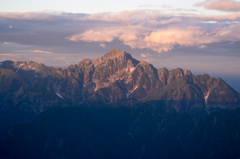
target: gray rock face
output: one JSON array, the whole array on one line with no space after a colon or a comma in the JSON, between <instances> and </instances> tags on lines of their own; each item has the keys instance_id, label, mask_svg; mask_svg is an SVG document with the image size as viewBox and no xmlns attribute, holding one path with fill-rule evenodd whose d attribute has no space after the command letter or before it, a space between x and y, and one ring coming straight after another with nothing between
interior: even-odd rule
<instances>
[{"instance_id":1,"label":"gray rock face","mask_svg":"<svg viewBox=\"0 0 240 159\"><path fill-rule=\"evenodd\" d=\"M115 102L127 100L138 100L142 101L153 100L159 100L166 101L166 104L173 105L177 111L190 111L196 108L201 108L209 111L213 108L234 108L240 105L240 94L230 87L221 79L214 79L205 74L198 76L194 76L190 71L179 68L168 71L165 67L158 70L150 64L144 61L139 62L128 53L115 48L105 55L94 60L88 59L84 59L76 65L71 65L65 69L49 67L43 64L39 64L34 62L8 61L1 62L0 71L0 93L1 109L8 109L8 107L21 107L21 109L38 113L55 106L75 106L87 101L96 102Z\"/></svg>"}]
</instances>

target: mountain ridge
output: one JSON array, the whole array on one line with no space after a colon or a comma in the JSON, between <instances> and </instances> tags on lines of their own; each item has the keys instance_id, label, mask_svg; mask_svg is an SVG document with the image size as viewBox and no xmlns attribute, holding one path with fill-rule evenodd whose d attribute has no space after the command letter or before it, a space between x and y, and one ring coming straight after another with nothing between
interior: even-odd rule
<instances>
[{"instance_id":1,"label":"mountain ridge","mask_svg":"<svg viewBox=\"0 0 240 159\"><path fill-rule=\"evenodd\" d=\"M194 76L191 71L178 68L170 70L164 68L156 69L152 64L134 59L130 54L118 49L113 49L105 55L94 60L84 59L77 64L68 66L66 69L49 67L45 65L30 61L5 61L0 64L0 134L0 158L169 158L239 158L240 138L239 134L240 130L239 124L240 118L240 94L233 89L224 81L220 78L213 78L206 74Z\"/></svg>"},{"instance_id":2,"label":"mountain ridge","mask_svg":"<svg viewBox=\"0 0 240 159\"><path fill-rule=\"evenodd\" d=\"M188 70L178 68L170 70L163 68L157 69L152 65L144 61L139 61L133 58L130 53L115 48L103 56L93 60L89 59L84 59L77 64L68 66L66 69L49 67L45 65L30 61L3 61L0 66L1 70L0 75L1 82L7 76L4 72L6 69L11 70L11 78L18 81L20 85L15 88L14 84L10 84L9 87L13 86L15 89L8 91L0 90L2 93L1 98L3 107L7 107L7 101L13 100L13 105L19 105L36 113L39 113L49 108L54 107L60 103L63 106L74 105L78 105L84 102L101 102L105 103L132 100L146 101L151 100L165 100L167 105L174 105L174 108L179 111L191 111L192 109L199 108L209 111L212 109L233 108L240 106L240 94L225 83L222 79L215 79L206 74L195 76Z\"/></svg>"}]
</instances>

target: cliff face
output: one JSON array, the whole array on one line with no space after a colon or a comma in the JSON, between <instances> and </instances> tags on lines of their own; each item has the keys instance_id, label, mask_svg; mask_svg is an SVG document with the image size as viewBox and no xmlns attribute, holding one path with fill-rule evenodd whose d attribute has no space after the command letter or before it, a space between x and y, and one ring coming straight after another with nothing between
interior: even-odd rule
<instances>
[{"instance_id":1,"label":"cliff face","mask_svg":"<svg viewBox=\"0 0 240 159\"><path fill-rule=\"evenodd\" d=\"M144 61L139 62L128 53L115 48L105 55L94 60L84 59L76 65L72 65L64 69L50 67L33 62L5 61L0 65L0 97L2 110L12 107L20 107L24 110L39 113L54 106L75 106L84 102L105 102L105 103L129 100L161 100L166 102L166 104L171 105L178 111L191 111L192 109L199 108L209 111L218 108L234 108L240 105L239 94L225 83L222 79L215 79L205 74L204 75L194 76L190 71L179 68L168 71L165 67L158 70L151 65Z\"/></svg>"}]
</instances>

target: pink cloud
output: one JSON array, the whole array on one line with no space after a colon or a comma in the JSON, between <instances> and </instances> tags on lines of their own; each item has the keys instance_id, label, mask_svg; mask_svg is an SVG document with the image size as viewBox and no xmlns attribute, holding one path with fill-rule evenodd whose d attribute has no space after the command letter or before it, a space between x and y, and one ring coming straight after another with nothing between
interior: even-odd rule
<instances>
[{"instance_id":1,"label":"pink cloud","mask_svg":"<svg viewBox=\"0 0 240 159\"><path fill-rule=\"evenodd\" d=\"M141 53L141 57L145 59L142 59L147 62L149 62L153 61L153 58L150 58L153 56L149 53Z\"/></svg>"},{"instance_id":2,"label":"pink cloud","mask_svg":"<svg viewBox=\"0 0 240 159\"><path fill-rule=\"evenodd\" d=\"M221 28L215 28L210 31L203 27L197 26L199 27L191 26L185 27L175 26L166 28L156 29L151 30L148 28L138 28L128 27L123 28L121 27L115 27L92 30L86 31L80 34L74 35L68 38L70 39L68 40L75 41L96 42L100 43L107 42L111 42L115 39L122 41L126 45L132 47L130 48L150 49L159 53L163 52L167 52L173 49L177 44L184 47L195 46L200 48L204 48L208 44L219 42L228 41L236 41L240 40L240 34L239 27L240 29L240 24L234 24L232 25ZM148 55L142 55L143 57Z\"/></svg>"},{"instance_id":3,"label":"pink cloud","mask_svg":"<svg viewBox=\"0 0 240 159\"><path fill-rule=\"evenodd\" d=\"M106 45L102 43L98 45L101 47L104 48L106 47Z\"/></svg>"},{"instance_id":4,"label":"pink cloud","mask_svg":"<svg viewBox=\"0 0 240 159\"><path fill-rule=\"evenodd\" d=\"M43 53L47 54L52 53L52 52L40 50L31 50L32 52L37 53Z\"/></svg>"},{"instance_id":5,"label":"pink cloud","mask_svg":"<svg viewBox=\"0 0 240 159\"><path fill-rule=\"evenodd\" d=\"M134 48L135 48L136 43L137 39L137 35L141 32L137 32L137 28L130 27L121 27L121 26L119 27L101 28L94 30L88 30L80 34L73 35L69 37L66 38L70 40L71 41L75 41L96 42L100 43L100 46L102 46L101 44L104 42L111 42L115 39L118 39L124 42L125 45L128 45Z\"/></svg>"},{"instance_id":6,"label":"pink cloud","mask_svg":"<svg viewBox=\"0 0 240 159\"><path fill-rule=\"evenodd\" d=\"M88 30L83 33L74 35L67 38L71 41L78 41L95 42L110 42L114 40L114 38L118 36L119 32L115 30L109 30L103 29L105 30Z\"/></svg>"},{"instance_id":7,"label":"pink cloud","mask_svg":"<svg viewBox=\"0 0 240 159\"><path fill-rule=\"evenodd\" d=\"M199 46L201 45L210 43L214 41L214 38L210 36L207 35L209 34L200 27L193 27L189 26L191 27L181 28L173 27L161 29L151 32L151 34L150 35L145 37L144 42L145 40L145 46L141 46L144 47L151 47L153 51L161 52L165 51L166 52L173 49L175 45L188 46Z\"/></svg>"},{"instance_id":8,"label":"pink cloud","mask_svg":"<svg viewBox=\"0 0 240 159\"><path fill-rule=\"evenodd\" d=\"M153 56L149 53L141 53L141 57L144 58L150 57Z\"/></svg>"},{"instance_id":9,"label":"pink cloud","mask_svg":"<svg viewBox=\"0 0 240 159\"><path fill-rule=\"evenodd\" d=\"M144 61L149 62L153 61L155 59L151 58L146 58L148 59L144 59Z\"/></svg>"},{"instance_id":10,"label":"pink cloud","mask_svg":"<svg viewBox=\"0 0 240 159\"><path fill-rule=\"evenodd\" d=\"M54 20L78 20L84 15L82 14L73 14L62 12L0 12L0 18L4 19L21 20L27 20L31 21L32 20L36 20L41 21L41 20L45 21Z\"/></svg>"},{"instance_id":11,"label":"pink cloud","mask_svg":"<svg viewBox=\"0 0 240 159\"><path fill-rule=\"evenodd\" d=\"M194 5L197 6L205 7L206 9L210 9L224 11L240 11L240 2L235 0L206 0L203 2L201 2Z\"/></svg>"},{"instance_id":12,"label":"pink cloud","mask_svg":"<svg viewBox=\"0 0 240 159\"><path fill-rule=\"evenodd\" d=\"M227 39L227 40L232 42L239 41L240 41L240 24L235 24L231 25L232 26L222 28L217 34L216 36L221 40L219 41L223 41Z\"/></svg>"},{"instance_id":13,"label":"pink cloud","mask_svg":"<svg viewBox=\"0 0 240 159\"><path fill-rule=\"evenodd\" d=\"M87 15L87 16L80 19L84 20L98 20L108 22L112 22L119 23L123 22L127 23L131 24L129 23L145 20L152 19L157 16L161 16L163 14L158 11L154 10L135 10L131 11L126 11L115 13L108 13L110 12L102 13L93 14Z\"/></svg>"},{"instance_id":14,"label":"pink cloud","mask_svg":"<svg viewBox=\"0 0 240 159\"><path fill-rule=\"evenodd\" d=\"M203 20L216 21L220 22L223 21L234 21L238 20L239 22L240 18L240 13L232 13L234 14L222 15L209 15L197 16Z\"/></svg>"},{"instance_id":15,"label":"pink cloud","mask_svg":"<svg viewBox=\"0 0 240 159\"><path fill-rule=\"evenodd\" d=\"M240 20L240 13L236 13L227 15L187 15L175 16L168 14L169 15L164 15L156 11L147 11L142 10L140 11L124 12L113 14L109 14L103 13L86 16L84 20L101 21L103 25L94 26L79 33L67 37L68 40L72 41L97 42L101 47L105 46L105 43L110 43L116 39L120 41L124 44L132 48L145 49L149 49L160 53L163 52L167 52L175 48L175 46L186 47L194 46L201 49L206 48L208 44L229 41L240 41L240 34L236 34L238 32L237 24Z\"/></svg>"}]
</instances>

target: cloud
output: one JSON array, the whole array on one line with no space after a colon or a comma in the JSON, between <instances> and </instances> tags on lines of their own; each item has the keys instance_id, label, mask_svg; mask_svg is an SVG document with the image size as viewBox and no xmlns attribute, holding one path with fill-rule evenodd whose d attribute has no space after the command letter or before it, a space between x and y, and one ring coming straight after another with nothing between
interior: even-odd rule
<instances>
[{"instance_id":1,"label":"cloud","mask_svg":"<svg viewBox=\"0 0 240 159\"><path fill-rule=\"evenodd\" d=\"M13 12L1 12L0 14L0 18L4 19L8 19L25 20L47 20L52 19L52 18L57 16L59 14L55 13L51 13L37 12L27 12L23 13Z\"/></svg>"},{"instance_id":2,"label":"cloud","mask_svg":"<svg viewBox=\"0 0 240 159\"><path fill-rule=\"evenodd\" d=\"M153 58L150 58L153 56L149 53L141 53L140 55L143 59L144 61L149 62L153 61Z\"/></svg>"},{"instance_id":3,"label":"cloud","mask_svg":"<svg viewBox=\"0 0 240 159\"><path fill-rule=\"evenodd\" d=\"M79 41L94 42L109 42L113 41L113 39L119 35L119 32L116 30L110 29L112 30L104 29L102 30L88 30L81 34L77 34L67 38L68 39L71 41L75 41L75 42Z\"/></svg>"},{"instance_id":4,"label":"cloud","mask_svg":"<svg viewBox=\"0 0 240 159\"><path fill-rule=\"evenodd\" d=\"M227 14L223 15L195 15L186 13L172 14L166 14L156 10L137 10L135 11L128 11L116 13L83 14L63 13L44 13L40 12L12 13L0 13L0 19L4 19L0 25L0 35L1 33L0 42L6 41L33 47L24 49L28 51L39 53L51 53L45 50L52 50L59 53L70 53L78 54L80 49L86 53L92 49L101 49L105 51L113 43L115 48L124 45L133 49L145 49L157 52L168 52L177 48L189 47L202 48L206 48L209 44L225 42L231 42L240 41L240 34L237 34L240 21L240 13ZM14 27L14 32L11 32L5 27L10 25ZM38 50L39 47L43 50Z\"/></svg>"},{"instance_id":5,"label":"cloud","mask_svg":"<svg viewBox=\"0 0 240 159\"><path fill-rule=\"evenodd\" d=\"M82 33L67 37L70 41L75 41L75 42L79 41L92 42L97 42L102 44L104 42L111 42L115 39L120 39L118 40L123 41L124 44L133 47L131 48L135 48L136 47L137 35L141 35L140 34L137 30L137 28L129 26L130 27L118 27L104 28L93 30L88 30Z\"/></svg>"},{"instance_id":6,"label":"cloud","mask_svg":"<svg viewBox=\"0 0 240 159\"><path fill-rule=\"evenodd\" d=\"M235 0L206 0L203 2L201 2L194 5L197 6L203 7L207 9L217 10L224 11L240 11L240 2Z\"/></svg>"},{"instance_id":7,"label":"cloud","mask_svg":"<svg viewBox=\"0 0 240 159\"><path fill-rule=\"evenodd\" d=\"M232 22L240 21L240 13L232 13L234 14L222 15L208 15L198 16L200 19L205 20L211 21L222 22L227 22L231 21L229 22L234 21Z\"/></svg>"},{"instance_id":8,"label":"cloud","mask_svg":"<svg viewBox=\"0 0 240 159\"><path fill-rule=\"evenodd\" d=\"M38 53L42 53L47 54L52 53L52 52L40 50L31 50L31 52Z\"/></svg>"},{"instance_id":9,"label":"cloud","mask_svg":"<svg viewBox=\"0 0 240 159\"><path fill-rule=\"evenodd\" d=\"M93 20L109 22L122 23L122 22L130 24L131 23L137 22L139 21L146 20L146 18L150 18L151 20L152 12L154 12L156 16L156 14L162 14L158 11L142 10L135 10L131 11L127 11L115 13L108 12L102 13L90 14L85 16L80 19L85 20Z\"/></svg>"},{"instance_id":10,"label":"cloud","mask_svg":"<svg viewBox=\"0 0 240 159\"><path fill-rule=\"evenodd\" d=\"M151 58L146 58L148 59L144 59L144 61L149 62L153 61L155 59Z\"/></svg>"},{"instance_id":11,"label":"cloud","mask_svg":"<svg viewBox=\"0 0 240 159\"><path fill-rule=\"evenodd\" d=\"M150 57L153 56L149 53L141 53L141 57L144 58Z\"/></svg>"},{"instance_id":12,"label":"cloud","mask_svg":"<svg viewBox=\"0 0 240 159\"><path fill-rule=\"evenodd\" d=\"M8 42L4 42L1 44L7 45L11 43Z\"/></svg>"},{"instance_id":13,"label":"cloud","mask_svg":"<svg viewBox=\"0 0 240 159\"><path fill-rule=\"evenodd\" d=\"M92 29L87 29L82 32L67 37L68 40L78 42L86 42L90 43L94 42L100 44L113 42L114 40L118 40L131 48L145 49L149 49L160 53L172 50L177 46L184 47L191 47L206 48L208 44L217 43L227 41L236 41L240 40L240 34L233 34L233 30L236 32L235 26L240 22L240 13L237 13L225 15L196 15L182 14L178 16L169 14L163 14L158 11L150 10L140 10L136 11L129 11L117 13L105 13L88 15L84 17L84 20L93 22L97 21L99 25L90 27Z\"/></svg>"},{"instance_id":14,"label":"cloud","mask_svg":"<svg viewBox=\"0 0 240 159\"><path fill-rule=\"evenodd\" d=\"M240 24L233 24L235 25L230 25L232 26L222 28L217 34L216 36L219 38L219 41L225 41L226 39L231 42L233 42L240 41Z\"/></svg>"},{"instance_id":15,"label":"cloud","mask_svg":"<svg viewBox=\"0 0 240 159\"><path fill-rule=\"evenodd\" d=\"M74 13L58 12L0 12L0 19L18 20L35 21L54 21L54 22L63 20L66 21L75 21L81 19L83 19L84 16L85 18L87 14L78 13Z\"/></svg>"},{"instance_id":16,"label":"cloud","mask_svg":"<svg viewBox=\"0 0 240 159\"><path fill-rule=\"evenodd\" d=\"M236 28L238 28L240 24L230 25L231 26L213 28L212 30L207 30L209 29L199 26L175 26L164 28L159 29L143 28L135 28L130 26L125 28L113 27L101 29L91 30L86 31L80 34L74 35L68 38L70 39L68 40L75 41L95 42L100 43L107 42L109 43L116 39L120 40L126 45L132 48L146 49L150 49L159 53L163 52L167 52L173 49L178 45L184 47L194 46L200 48L206 47L207 44L215 43L219 42L228 41L240 41L240 34L235 34L240 31Z\"/></svg>"},{"instance_id":17,"label":"cloud","mask_svg":"<svg viewBox=\"0 0 240 159\"><path fill-rule=\"evenodd\" d=\"M21 56L26 56L28 54L0 54L0 56L8 56L12 57Z\"/></svg>"},{"instance_id":18,"label":"cloud","mask_svg":"<svg viewBox=\"0 0 240 159\"><path fill-rule=\"evenodd\" d=\"M101 47L104 48L106 47L106 45L102 43L98 45Z\"/></svg>"},{"instance_id":19,"label":"cloud","mask_svg":"<svg viewBox=\"0 0 240 159\"><path fill-rule=\"evenodd\" d=\"M165 51L166 52L171 50L177 45L188 47L189 46L195 46L200 47L205 44L208 44L219 41L216 39L214 33L208 32L201 27L196 27L190 26L185 28L177 27L171 27L154 31L148 36L146 36L144 40L145 44L139 47L146 48L150 47L153 51L161 52Z\"/></svg>"}]
</instances>

